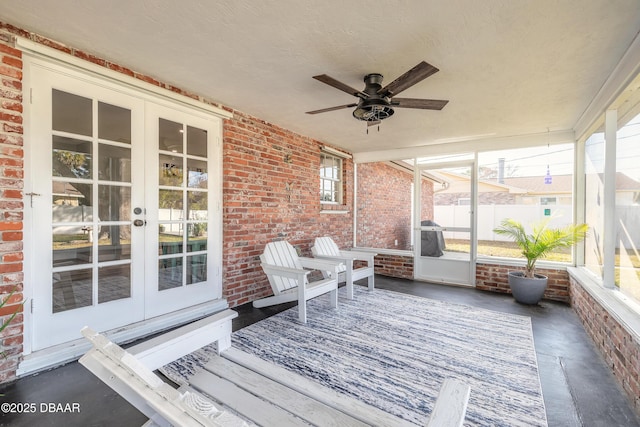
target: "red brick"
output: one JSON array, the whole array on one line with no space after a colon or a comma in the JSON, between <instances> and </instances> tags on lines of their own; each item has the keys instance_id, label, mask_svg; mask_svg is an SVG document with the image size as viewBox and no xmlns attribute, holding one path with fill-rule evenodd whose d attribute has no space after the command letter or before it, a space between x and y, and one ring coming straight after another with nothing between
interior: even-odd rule
<instances>
[{"instance_id":1,"label":"red brick","mask_svg":"<svg viewBox=\"0 0 640 427\"><path fill-rule=\"evenodd\" d=\"M0 158L0 166L21 167L23 166L23 161L20 155L20 158ZM23 150L19 149L14 149L7 147L2 147L0 150L4 155L11 155L8 153L15 153L17 156Z\"/></svg>"},{"instance_id":2,"label":"red brick","mask_svg":"<svg viewBox=\"0 0 640 427\"><path fill-rule=\"evenodd\" d=\"M23 223L21 222L4 221L0 221L0 231L13 230L22 230L23 228Z\"/></svg>"},{"instance_id":3,"label":"red brick","mask_svg":"<svg viewBox=\"0 0 640 427\"><path fill-rule=\"evenodd\" d=\"M4 198L13 199L22 199L22 191L20 190L16 190L4 189L6 190L2 191L2 195ZM2 229L0 226L0 230Z\"/></svg>"},{"instance_id":4,"label":"red brick","mask_svg":"<svg viewBox=\"0 0 640 427\"><path fill-rule=\"evenodd\" d=\"M11 66L7 65L0 65L0 75L13 78L20 80L22 80L22 72L21 70Z\"/></svg>"},{"instance_id":5,"label":"red brick","mask_svg":"<svg viewBox=\"0 0 640 427\"><path fill-rule=\"evenodd\" d=\"M2 57L2 63L6 64L9 66L14 67L20 69L22 68L22 60L16 58L5 56L6 57Z\"/></svg>"},{"instance_id":6,"label":"red brick","mask_svg":"<svg viewBox=\"0 0 640 427\"><path fill-rule=\"evenodd\" d=\"M18 146L22 146L23 144L23 137L20 135L10 135L0 134L0 144L9 144ZM10 148L8 147L3 147L3 149L10 150Z\"/></svg>"},{"instance_id":7,"label":"red brick","mask_svg":"<svg viewBox=\"0 0 640 427\"><path fill-rule=\"evenodd\" d=\"M52 40L36 34L31 34L31 38L36 42L60 51L69 54L73 53L71 49L63 44L56 42Z\"/></svg>"},{"instance_id":8,"label":"red brick","mask_svg":"<svg viewBox=\"0 0 640 427\"><path fill-rule=\"evenodd\" d=\"M23 343L23 337L22 335L14 337L6 338L2 341L3 345L3 346L7 347L24 344Z\"/></svg>"},{"instance_id":9,"label":"red brick","mask_svg":"<svg viewBox=\"0 0 640 427\"><path fill-rule=\"evenodd\" d=\"M0 52L12 56L16 58L22 58L22 52L18 49L12 47L5 44L0 43Z\"/></svg>"},{"instance_id":10,"label":"red brick","mask_svg":"<svg viewBox=\"0 0 640 427\"><path fill-rule=\"evenodd\" d=\"M3 123L3 127L2 128L4 132L17 133L23 134L23 127L19 125L12 125L8 123Z\"/></svg>"},{"instance_id":11,"label":"red brick","mask_svg":"<svg viewBox=\"0 0 640 427\"><path fill-rule=\"evenodd\" d=\"M1 172L4 177L11 178L23 178L24 176L24 171L21 169L3 169L5 170Z\"/></svg>"},{"instance_id":12,"label":"red brick","mask_svg":"<svg viewBox=\"0 0 640 427\"><path fill-rule=\"evenodd\" d=\"M19 272L23 270L23 266L22 263L3 263L5 264L0 264L0 274L7 273Z\"/></svg>"},{"instance_id":13,"label":"red brick","mask_svg":"<svg viewBox=\"0 0 640 427\"><path fill-rule=\"evenodd\" d=\"M1 232L2 240L3 241L5 242L22 241L23 237L23 233L21 232L3 232L2 234Z\"/></svg>"},{"instance_id":14,"label":"red brick","mask_svg":"<svg viewBox=\"0 0 640 427\"><path fill-rule=\"evenodd\" d=\"M19 313L23 311L23 305L21 304L15 304L11 305L5 305L2 307L0 307L0 316L4 316L11 315L17 312Z\"/></svg>"},{"instance_id":15,"label":"red brick","mask_svg":"<svg viewBox=\"0 0 640 427\"><path fill-rule=\"evenodd\" d=\"M103 59L90 54L83 51L78 50L74 50L73 53L75 57L79 58L106 68L108 62Z\"/></svg>"},{"instance_id":16,"label":"red brick","mask_svg":"<svg viewBox=\"0 0 640 427\"><path fill-rule=\"evenodd\" d=\"M23 107L21 102L10 100L3 100L1 104L2 108L9 110L14 111L21 113L23 112Z\"/></svg>"},{"instance_id":17,"label":"red brick","mask_svg":"<svg viewBox=\"0 0 640 427\"><path fill-rule=\"evenodd\" d=\"M5 121L20 124L22 123L22 116L20 115L13 114L7 113L0 111L0 121Z\"/></svg>"}]
</instances>

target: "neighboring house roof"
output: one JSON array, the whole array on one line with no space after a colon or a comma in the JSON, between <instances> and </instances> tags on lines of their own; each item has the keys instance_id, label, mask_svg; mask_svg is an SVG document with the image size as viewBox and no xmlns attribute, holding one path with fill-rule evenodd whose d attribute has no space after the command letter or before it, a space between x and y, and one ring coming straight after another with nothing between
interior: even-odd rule
<instances>
[{"instance_id":1,"label":"neighboring house roof","mask_svg":"<svg viewBox=\"0 0 640 427\"><path fill-rule=\"evenodd\" d=\"M71 183L65 182L54 181L52 187L52 191L54 196L62 196L72 198L84 198L84 195L74 187Z\"/></svg>"}]
</instances>

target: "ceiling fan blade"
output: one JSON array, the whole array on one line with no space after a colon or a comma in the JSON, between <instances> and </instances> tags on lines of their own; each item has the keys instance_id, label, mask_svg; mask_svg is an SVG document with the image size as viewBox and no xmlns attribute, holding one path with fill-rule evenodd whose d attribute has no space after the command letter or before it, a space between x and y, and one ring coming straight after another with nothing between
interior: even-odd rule
<instances>
[{"instance_id":1,"label":"ceiling fan blade","mask_svg":"<svg viewBox=\"0 0 640 427\"><path fill-rule=\"evenodd\" d=\"M368 98L367 94L363 92L353 88L325 74L314 76L312 77L317 80L333 87L354 96L364 99Z\"/></svg>"},{"instance_id":2,"label":"ceiling fan blade","mask_svg":"<svg viewBox=\"0 0 640 427\"><path fill-rule=\"evenodd\" d=\"M411 98L392 98L391 102L391 106L395 107L406 108L426 109L431 110L439 110L443 109L445 105L450 101L446 100L421 99Z\"/></svg>"},{"instance_id":3,"label":"ceiling fan blade","mask_svg":"<svg viewBox=\"0 0 640 427\"><path fill-rule=\"evenodd\" d=\"M433 74L440 70L424 61L423 61L402 75L397 78L386 86L378 91L379 95L390 97L398 94L404 90L423 80Z\"/></svg>"},{"instance_id":4,"label":"ceiling fan blade","mask_svg":"<svg viewBox=\"0 0 640 427\"><path fill-rule=\"evenodd\" d=\"M367 127L374 126L379 124L382 122L379 120L375 120L377 121L367 121Z\"/></svg>"},{"instance_id":5,"label":"ceiling fan blade","mask_svg":"<svg viewBox=\"0 0 640 427\"><path fill-rule=\"evenodd\" d=\"M358 105L357 103L354 103L350 104L332 107L311 111L306 112L306 114L315 114L327 112L346 108L354 107Z\"/></svg>"}]
</instances>

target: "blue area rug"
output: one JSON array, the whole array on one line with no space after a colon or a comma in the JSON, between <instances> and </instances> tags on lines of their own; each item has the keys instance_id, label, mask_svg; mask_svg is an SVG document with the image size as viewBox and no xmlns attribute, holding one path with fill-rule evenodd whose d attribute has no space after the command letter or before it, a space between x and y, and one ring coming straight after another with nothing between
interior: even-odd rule
<instances>
[{"instance_id":1,"label":"blue area rug","mask_svg":"<svg viewBox=\"0 0 640 427\"><path fill-rule=\"evenodd\" d=\"M379 289L371 292L356 285L354 300L347 300L342 287L338 310L330 310L327 295L319 297L308 303L308 324L297 322L297 306L235 332L231 340L234 347L262 358L418 425L425 425L431 412L443 380L448 377L458 378L472 386L465 424L471 426L547 426L546 417L539 379L530 318L428 299ZM206 348L164 367L162 371L172 379L184 380L215 353L214 348Z\"/></svg>"}]
</instances>

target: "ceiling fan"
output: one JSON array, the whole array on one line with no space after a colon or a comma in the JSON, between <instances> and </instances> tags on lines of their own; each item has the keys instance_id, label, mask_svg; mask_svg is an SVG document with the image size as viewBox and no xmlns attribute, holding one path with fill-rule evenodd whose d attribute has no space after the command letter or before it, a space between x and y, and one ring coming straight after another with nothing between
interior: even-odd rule
<instances>
[{"instance_id":1,"label":"ceiling fan","mask_svg":"<svg viewBox=\"0 0 640 427\"><path fill-rule=\"evenodd\" d=\"M364 77L365 87L363 91L357 90L325 74L312 77L317 80L359 98L359 102L307 112L307 114L317 114L347 108L356 107L352 114L356 119L366 121L369 126L378 124L383 120L393 115L395 107L434 110L442 110L449 100L441 100L406 98L395 98L396 95L440 70L435 67L423 61L384 87L382 87L383 75L376 73L368 74Z\"/></svg>"}]
</instances>

